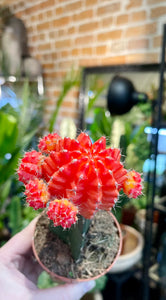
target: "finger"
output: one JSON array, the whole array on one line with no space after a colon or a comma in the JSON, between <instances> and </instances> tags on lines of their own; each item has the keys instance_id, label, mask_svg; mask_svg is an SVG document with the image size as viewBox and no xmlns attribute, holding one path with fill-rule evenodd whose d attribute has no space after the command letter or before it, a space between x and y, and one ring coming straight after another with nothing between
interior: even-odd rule
<instances>
[{"instance_id":1,"label":"finger","mask_svg":"<svg viewBox=\"0 0 166 300\"><path fill-rule=\"evenodd\" d=\"M88 282L83 282L75 284L69 284L58 286L58 287L41 290L38 290L35 295L35 300L43 300L47 299L52 300L78 300L85 294L92 289L95 285L95 281L86 281Z\"/></svg>"},{"instance_id":2,"label":"finger","mask_svg":"<svg viewBox=\"0 0 166 300\"><path fill-rule=\"evenodd\" d=\"M36 286L37 284L39 275L40 275L43 270L39 264L33 259L29 259L31 260L27 260L26 265L24 265L24 268L20 269L19 269L21 273L22 273L26 276L25 277L32 281Z\"/></svg>"},{"instance_id":3,"label":"finger","mask_svg":"<svg viewBox=\"0 0 166 300\"><path fill-rule=\"evenodd\" d=\"M32 245L32 239L35 227L38 217L36 217L27 227L17 234L6 243L1 249L1 253L5 253L9 255L22 255L27 254L27 253L30 249Z\"/></svg>"}]
</instances>

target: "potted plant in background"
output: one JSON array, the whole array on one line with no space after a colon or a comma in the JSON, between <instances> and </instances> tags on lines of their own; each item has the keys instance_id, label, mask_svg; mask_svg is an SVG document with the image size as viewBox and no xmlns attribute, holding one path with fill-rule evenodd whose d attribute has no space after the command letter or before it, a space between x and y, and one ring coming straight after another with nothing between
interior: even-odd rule
<instances>
[{"instance_id":1,"label":"potted plant in background","mask_svg":"<svg viewBox=\"0 0 166 300\"><path fill-rule=\"evenodd\" d=\"M36 210L39 209L45 209L37 223L34 236L33 245L35 256L47 272L63 281L70 282L77 280L90 280L98 277L106 273L111 267L119 255L121 247L121 233L118 222L110 211L118 201L121 189L129 197L137 198L142 192L141 175L134 171L127 171L120 160L121 156L120 149L106 148L106 138L102 137L92 145L90 137L87 134L82 132L76 139L62 138L56 133L50 134L41 139L38 145L39 151L33 150L24 154L18 169L19 180L23 182L25 186L25 192L27 203Z\"/></svg>"},{"instance_id":2,"label":"potted plant in background","mask_svg":"<svg viewBox=\"0 0 166 300\"><path fill-rule=\"evenodd\" d=\"M22 185L18 182L16 174L16 169L18 165L18 161L24 151L28 148L33 146L34 147L38 139L37 135L41 135L43 120L43 113L44 99L38 96L36 90L36 85L31 83L27 79L23 82L17 82L13 85L5 84L1 86L0 109L0 128L1 126L0 135L0 245L4 243L8 239L27 225L35 216L35 211L33 211L28 207L23 207L22 203Z\"/></svg>"}]
</instances>

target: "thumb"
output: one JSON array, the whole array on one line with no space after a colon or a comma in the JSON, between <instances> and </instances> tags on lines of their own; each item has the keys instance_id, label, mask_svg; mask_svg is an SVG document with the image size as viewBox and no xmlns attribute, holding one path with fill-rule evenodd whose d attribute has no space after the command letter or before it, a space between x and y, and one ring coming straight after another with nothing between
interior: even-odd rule
<instances>
[{"instance_id":1,"label":"thumb","mask_svg":"<svg viewBox=\"0 0 166 300\"><path fill-rule=\"evenodd\" d=\"M35 295L35 300L43 300L47 299L52 300L78 300L85 294L92 289L95 285L95 281L87 281L83 282L75 284L67 284L58 286L58 287L41 290L38 290Z\"/></svg>"},{"instance_id":2,"label":"thumb","mask_svg":"<svg viewBox=\"0 0 166 300\"><path fill-rule=\"evenodd\" d=\"M31 249L32 245L32 238L34 231L36 222L37 222L38 217L36 217L27 227L20 232L18 233L14 236L1 248L1 252L9 254L8 255L8 257L10 257L17 254L18 255L23 255L25 254Z\"/></svg>"}]
</instances>

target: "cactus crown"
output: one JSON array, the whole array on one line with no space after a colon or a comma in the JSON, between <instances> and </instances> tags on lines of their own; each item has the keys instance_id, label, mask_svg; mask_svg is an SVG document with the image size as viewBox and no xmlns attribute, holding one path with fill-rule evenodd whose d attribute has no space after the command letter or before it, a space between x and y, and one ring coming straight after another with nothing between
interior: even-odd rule
<instances>
[{"instance_id":1,"label":"cactus crown","mask_svg":"<svg viewBox=\"0 0 166 300\"><path fill-rule=\"evenodd\" d=\"M50 134L40 140L38 147L39 151L26 152L19 166L18 171L19 180L23 182L25 186L25 193L28 205L36 209L47 207L47 215L53 221L55 226L61 225L65 229L77 222L77 213L87 219L91 219L98 210L103 210L110 211L119 198L119 193L122 188L128 197L137 198L142 192L141 175L134 171L128 172L124 167L121 161L121 154L119 149L106 148L106 138L102 137L93 144L90 138L87 134L82 132L76 139L71 139L67 137L63 139L56 133Z\"/></svg>"}]
</instances>

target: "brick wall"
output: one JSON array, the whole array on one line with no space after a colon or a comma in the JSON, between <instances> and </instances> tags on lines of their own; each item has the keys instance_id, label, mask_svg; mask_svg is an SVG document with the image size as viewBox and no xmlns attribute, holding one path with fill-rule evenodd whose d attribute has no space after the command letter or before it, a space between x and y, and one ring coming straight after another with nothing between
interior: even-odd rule
<instances>
[{"instance_id":1,"label":"brick wall","mask_svg":"<svg viewBox=\"0 0 166 300\"><path fill-rule=\"evenodd\" d=\"M159 62L162 30L162 25L166 20L166 1L162 0L76 0L1 0L1 4L10 5L14 13L24 21L28 31L29 45L31 55L39 59L43 67L46 91L48 99L48 104L46 108L47 116L48 117L56 103L57 96L60 90L64 74L73 66L78 69L81 66L88 66L139 63L150 63ZM59 122L62 117L70 116L77 120L78 118L78 93L74 89L66 98L60 111Z\"/></svg>"}]
</instances>

